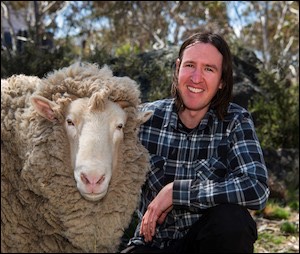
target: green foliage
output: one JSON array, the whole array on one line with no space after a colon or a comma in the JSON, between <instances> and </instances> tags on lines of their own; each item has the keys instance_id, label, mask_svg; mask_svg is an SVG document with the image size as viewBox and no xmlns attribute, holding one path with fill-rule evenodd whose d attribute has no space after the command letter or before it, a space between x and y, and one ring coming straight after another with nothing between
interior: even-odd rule
<instances>
[{"instance_id":1,"label":"green foliage","mask_svg":"<svg viewBox=\"0 0 300 254\"><path fill-rule=\"evenodd\" d=\"M287 219L289 218L291 214L290 209L289 207L282 207L278 202L271 200L269 200L266 206L263 210L259 211L256 212L257 215L262 214L263 216L264 217L268 219L275 220Z\"/></svg>"},{"instance_id":2,"label":"green foliage","mask_svg":"<svg viewBox=\"0 0 300 254\"><path fill-rule=\"evenodd\" d=\"M269 218L280 219L288 219L290 215L290 213L287 209L280 207L276 207L273 212L273 214L272 212L269 216Z\"/></svg>"},{"instance_id":3,"label":"green foliage","mask_svg":"<svg viewBox=\"0 0 300 254\"><path fill-rule=\"evenodd\" d=\"M256 127L258 136L263 148L299 148L299 96L298 85L290 82L286 79L279 79L276 75L276 73L269 73L265 71L261 71L258 78L263 92L255 97L250 105L249 109L252 113L256 121Z\"/></svg>"},{"instance_id":4,"label":"green foliage","mask_svg":"<svg viewBox=\"0 0 300 254\"><path fill-rule=\"evenodd\" d=\"M94 54L84 59L84 60L96 63L100 66L106 64L110 66L116 76L127 76L131 78L136 81L140 86L141 91L142 95L142 101L151 101L168 97L170 94L170 86L172 70L170 66L166 66L166 64L161 62L154 59L147 58L144 53L142 54L135 54L127 52L122 51L123 53L118 57L113 57L107 53L105 49L97 49Z\"/></svg>"},{"instance_id":5,"label":"green foliage","mask_svg":"<svg viewBox=\"0 0 300 254\"><path fill-rule=\"evenodd\" d=\"M298 187L295 191L295 189L291 190L293 189L288 189L287 196L287 203L289 207L290 207L292 211L296 211L299 212L299 184Z\"/></svg>"},{"instance_id":6,"label":"green foliage","mask_svg":"<svg viewBox=\"0 0 300 254\"><path fill-rule=\"evenodd\" d=\"M32 45L28 45L22 54L1 50L1 78L21 73L42 77L45 73L68 65L82 56L82 60L89 60L100 65L109 64L117 76L128 76L137 81L141 87L143 101L164 98L170 95L172 68L160 61L160 55L154 59L141 59L141 52L152 51L153 48L164 48L168 45L180 45L183 39L195 32L208 30L215 31L223 35L231 46L234 52L240 46L251 49L261 54L265 68L270 70L281 66L281 70L272 73L262 72L260 76L260 82L263 93L255 98L249 108L253 113L259 138L263 148L299 148L299 87L296 81L290 85L287 80L297 80L299 73L299 21L298 14L300 4L296 1L272 1L268 2L254 1L235 2L213 1L72 1L59 1L55 3L51 1L34 1L35 5L25 1L2 1L1 4L9 10L20 11L19 15L27 17L31 13L36 13L39 19L29 25L30 35L29 41L39 42L37 32L41 35L50 30L55 35L62 30L57 19L52 19L58 11L64 25L61 47L52 51L36 48ZM234 34L234 28L230 23L231 16L227 9L239 11L239 18L233 23L241 26L241 32ZM75 46L84 40L86 46ZM103 49L94 50L100 45ZM53 44L58 45L58 38ZM113 56L106 52L112 52ZM292 77L287 79L282 77Z\"/></svg>"},{"instance_id":7,"label":"green foliage","mask_svg":"<svg viewBox=\"0 0 300 254\"><path fill-rule=\"evenodd\" d=\"M139 50L136 45L132 47L129 43L126 43L116 49L116 56L118 57L123 56L127 57L125 56L130 56L131 54L135 54L139 53Z\"/></svg>"},{"instance_id":8,"label":"green foliage","mask_svg":"<svg viewBox=\"0 0 300 254\"><path fill-rule=\"evenodd\" d=\"M93 54L87 56L82 59L83 61L87 61L92 63L96 63L101 67L106 64L110 65L109 64L111 57L111 55L105 50L101 48L96 48Z\"/></svg>"},{"instance_id":9,"label":"green foliage","mask_svg":"<svg viewBox=\"0 0 300 254\"><path fill-rule=\"evenodd\" d=\"M152 65L146 65L144 69L145 73L144 74L144 79L149 81L150 88L148 92L147 97L145 100L150 101L152 101L168 97L170 96L170 84L171 80L170 75L170 69L164 68L158 64L154 64Z\"/></svg>"},{"instance_id":10,"label":"green foliage","mask_svg":"<svg viewBox=\"0 0 300 254\"><path fill-rule=\"evenodd\" d=\"M264 240L266 242L270 242L275 244L279 244L283 242L284 242L285 239L284 236L278 236L265 232L263 232L258 235L258 240Z\"/></svg>"},{"instance_id":11,"label":"green foliage","mask_svg":"<svg viewBox=\"0 0 300 254\"><path fill-rule=\"evenodd\" d=\"M299 212L299 201L292 201L288 203L289 207L293 210L291 211L295 211Z\"/></svg>"},{"instance_id":12,"label":"green foliage","mask_svg":"<svg viewBox=\"0 0 300 254\"><path fill-rule=\"evenodd\" d=\"M281 232L289 234L293 234L297 233L298 230L297 227L294 223L287 221L286 221L282 223L280 227Z\"/></svg>"},{"instance_id":13,"label":"green foliage","mask_svg":"<svg viewBox=\"0 0 300 254\"><path fill-rule=\"evenodd\" d=\"M83 32L101 34L100 43L102 45L106 44L109 50L116 46L118 47L126 42L139 48L141 52L161 47L169 43L176 44L180 41L196 31L213 30L217 30L226 35L231 29L229 26L229 19L226 13L226 3L223 1L205 2L207 1L88 1L91 5L91 15L82 19L82 23L107 21L107 25L101 27L97 26L97 30L91 30L94 26L88 26L89 30ZM72 14L70 25L75 18ZM76 4L75 0L72 5ZM82 24L81 27L86 27Z\"/></svg>"},{"instance_id":14,"label":"green foliage","mask_svg":"<svg viewBox=\"0 0 300 254\"><path fill-rule=\"evenodd\" d=\"M14 74L19 74L32 75L37 76L41 78L47 73L56 69L67 66L74 59L70 53L70 49L67 47L60 47L59 49L51 51L46 49L42 49L35 47L32 43L25 46L23 53L18 53L13 54L9 51L1 51L1 78L6 78Z\"/></svg>"}]
</instances>

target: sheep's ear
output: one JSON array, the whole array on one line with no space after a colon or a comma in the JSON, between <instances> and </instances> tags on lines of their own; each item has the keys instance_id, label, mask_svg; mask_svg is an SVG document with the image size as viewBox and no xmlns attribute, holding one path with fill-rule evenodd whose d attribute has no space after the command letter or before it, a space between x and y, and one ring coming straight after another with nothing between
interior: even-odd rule
<instances>
[{"instance_id":1,"label":"sheep's ear","mask_svg":"<svg viewBox=\"0 0 300 254\"><path fill-rule=\"evenodd\" d=\"M141 111L139 112L138 113L138 122L141 124L145 122L153 115L153 111L147 111L143 112Z\"/></svg>"},{"instance_id":2,"label":"sheep's ear","mask_svg":"<svg viewBox=\"0 0 300 254\"><path fill-rule=\"evenodd\" d=\"M40 115L48 120L52 122L56 122L57 120L54 110L53 111L54 107L58 107L59 106L55 103L41 96L32 96L30 99L32 104L39 115Z\"/></svg>"}]
</instances>

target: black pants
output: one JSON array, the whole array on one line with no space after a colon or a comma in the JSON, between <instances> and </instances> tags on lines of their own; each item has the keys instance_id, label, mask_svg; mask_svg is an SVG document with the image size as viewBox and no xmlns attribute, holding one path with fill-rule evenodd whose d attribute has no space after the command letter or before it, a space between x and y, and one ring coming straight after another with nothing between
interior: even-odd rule
<instances>
[{"instance_id":1,"label":"black pants","mask_svg":"<svg viewBox=\"0 0 300 254\"><path fill-rule=\"evenodd\" d=\"M179 240L175 241L170 247L163 249L159 249L147 246L136 246L128 252L133 253L211 253L253 253L254 249L254 244L257 239L257 230L255 222L246 208L238 205L230 204L222 204L206 210L201 218L191 227L186 236Z\"/></svg>"}]
</instances>

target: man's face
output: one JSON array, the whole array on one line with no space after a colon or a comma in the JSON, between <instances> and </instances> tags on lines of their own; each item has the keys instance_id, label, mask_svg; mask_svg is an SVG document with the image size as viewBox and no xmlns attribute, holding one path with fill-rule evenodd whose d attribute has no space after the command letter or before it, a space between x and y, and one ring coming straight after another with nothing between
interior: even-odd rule
<instances>
[{"instance_id":1,"label":"man's face","mask_svg":"<svg viewBox=\"0 0 300 254\"><path fill-rule=\"evenodd\" d=\"M176 63L177 70L179 67L178 78L178 91L187 110L194 111L207 111L209 107L210 102L217 92L222 86L221 78L222 72L222 64L223 56L214 46L208 43L195 43L184 50L182 62L178 59Z\"/></svg>"}]
</instances>

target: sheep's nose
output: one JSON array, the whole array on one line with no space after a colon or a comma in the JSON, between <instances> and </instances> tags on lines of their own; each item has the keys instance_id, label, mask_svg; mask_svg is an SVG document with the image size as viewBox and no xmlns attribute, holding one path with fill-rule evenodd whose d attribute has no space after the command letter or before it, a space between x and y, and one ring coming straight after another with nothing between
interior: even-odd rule
<instances>
[{"instance_id":1,"label":"sheep's nose","mask_svg":"<svg viewBox=\"0 0 300 254\"><path fill-rule=\"evenodd\" d=\"M81 173L80 177L82 181L85 185L87 185L92 188L92 189L97 187L97 186L101 185L101 183L105 180L105 176L103 175L98 176L92 175L88 175L84 173Z\"/></svg>"}]
</instances>

